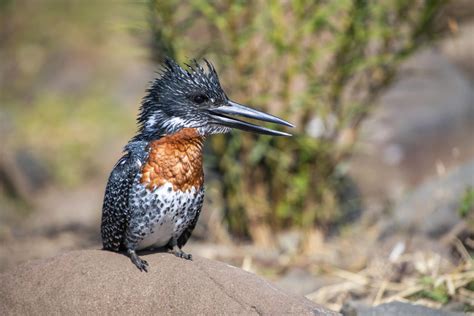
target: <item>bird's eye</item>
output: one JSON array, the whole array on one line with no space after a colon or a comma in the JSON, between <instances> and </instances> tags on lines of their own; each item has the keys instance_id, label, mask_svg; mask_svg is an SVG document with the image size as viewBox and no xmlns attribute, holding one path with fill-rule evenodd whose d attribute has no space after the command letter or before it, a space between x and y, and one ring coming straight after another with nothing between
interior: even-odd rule
<instances>
[{"instance_id":1,"label":"bird's eye","mask_svg":"<svg viewBox=\"0 0 474 316\"><path fill-rule=\"evenodd\" d=\"M198 95L197 95L193 97L193 101L198 104L200 104L208 100L208 97L206 95L200 94Z\"/></svg>"}]
</instances>

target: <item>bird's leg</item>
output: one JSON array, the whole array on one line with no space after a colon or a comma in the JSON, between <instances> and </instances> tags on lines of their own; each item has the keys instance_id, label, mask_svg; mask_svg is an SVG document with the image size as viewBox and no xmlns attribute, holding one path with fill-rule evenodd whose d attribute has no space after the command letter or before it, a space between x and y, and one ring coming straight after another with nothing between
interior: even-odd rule
<instances>
[{"instance_id":1,"label":"bird's leg","mask_svg":"<svg viewBox=\"0 0 474 316\"><path fill-rule=\"evenodd\" d=\"M134 250L128 248L127 253L131 260L141 272L142 271L148 272L148 265L147 261L144 260L139 257Z\"/></svg>"},{"instance_id":2,"label":"bird's leg","mask_svg":"<svg viewBox=\"0 0 474 316\"><path fill-rule=\"evenodd\" d=\"M180 247L177 246L177 241L173 238L169 243L167 246L175 256L188 260L192 260L192 255L184 252L185 251L182 251Z\"/></svg>"},{"instance_id":3,"label":"bird's leg","mask_svg":"<svg viewBox=\"0 0 474 316\"><path fill-rule=\"evenodd\" d=\"M172 251L176 256L187 260L192 260L192 255L184 252L184 251L181 250L181 248L175 247ZM178 248L177 249L177 250L174 249Z\"/></svg>"}]
</instances>

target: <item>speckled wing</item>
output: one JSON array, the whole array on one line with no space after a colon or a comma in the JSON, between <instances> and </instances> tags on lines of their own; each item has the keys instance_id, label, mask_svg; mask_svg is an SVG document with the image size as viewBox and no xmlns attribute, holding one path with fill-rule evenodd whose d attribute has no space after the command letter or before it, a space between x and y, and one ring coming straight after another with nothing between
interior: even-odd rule
<instances>
[{"instance_id":1,"label":"speckled wing","mask_svg":"<svg viewBox=\"0 0 474 316\"><path fill-rule=\"evenodd\" d=\"M129 193L135 177L140 170L142 160L129 152L118 161L110 175L106 188L103 205L102 215L101 232L103 248L107 250L118 251L123 248L123 243L130 216Z\"/></svg>"}]
</instances>

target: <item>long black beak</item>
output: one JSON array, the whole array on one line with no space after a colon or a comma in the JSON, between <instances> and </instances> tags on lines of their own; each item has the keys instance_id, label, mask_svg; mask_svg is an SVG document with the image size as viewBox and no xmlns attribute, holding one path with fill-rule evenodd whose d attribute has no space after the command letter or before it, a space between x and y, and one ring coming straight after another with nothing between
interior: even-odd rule
<instances>
[{"instance_id":1,"label":"long black beak","mask_svg":"<svg viewBox=\"0 0 474 316\"><path fill-rule=\"evenodd\" d=\"M252 119L274 123L291 127L295 126L284 120L274 116L231 101L228 101L228 104L220 107L209 109L208 111L217 124L224 126L262 134L278 136L291 136L291 134L274 130L237 119L229 116L230 115L237 115Z\"/></svg>"}]
</instances>

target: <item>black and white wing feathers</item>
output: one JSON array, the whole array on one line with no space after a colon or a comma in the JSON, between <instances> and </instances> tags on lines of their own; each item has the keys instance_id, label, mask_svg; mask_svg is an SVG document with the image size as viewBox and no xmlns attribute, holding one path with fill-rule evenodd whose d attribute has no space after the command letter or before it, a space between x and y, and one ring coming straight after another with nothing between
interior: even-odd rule
<instances>
[{"instance_id":1,"label":"black and white wing feathers","mask_svg":"<svg viewBox=\"0 0 474 316\"><path fill-rule=\"evenodd\" d=\"M129 151L117 163L111 173L106 188L103 205L102 215L101 232L103 248L107 250L118 251L122 249L126 230L129 222L131 212L129 202L129 193L132 187L134 179L140 171L147 154L143 144L130 144L125 148Z\"/></svg>"}]
</instances>

